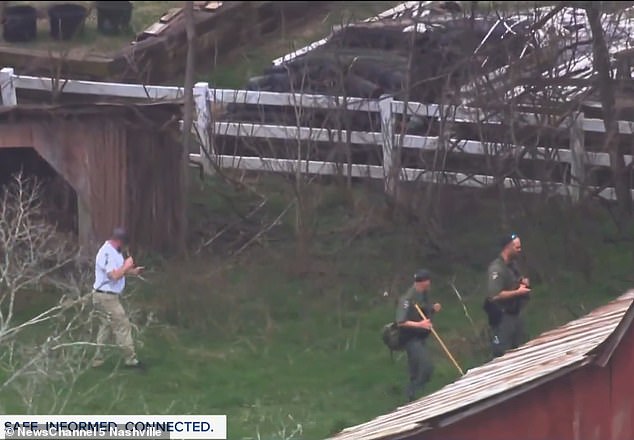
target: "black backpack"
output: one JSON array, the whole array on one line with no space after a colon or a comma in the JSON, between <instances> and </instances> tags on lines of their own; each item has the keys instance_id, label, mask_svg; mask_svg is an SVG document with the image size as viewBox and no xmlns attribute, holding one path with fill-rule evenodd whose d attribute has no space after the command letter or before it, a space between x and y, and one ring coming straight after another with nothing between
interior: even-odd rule
<instances>
[{"instance_id":1,"label":"black backpack","mask_svg":"<svg viewBox=\"0 0 634 440\"><path fill-rule=\"evenodd\" d=\"M400 351L404 349L404 345L402 340L400 328L396 322L392 322L383 326L382 333L382 341L387 347L390 351L390 355L392 355L394 351Z\"/></svg>"}]
</instances>

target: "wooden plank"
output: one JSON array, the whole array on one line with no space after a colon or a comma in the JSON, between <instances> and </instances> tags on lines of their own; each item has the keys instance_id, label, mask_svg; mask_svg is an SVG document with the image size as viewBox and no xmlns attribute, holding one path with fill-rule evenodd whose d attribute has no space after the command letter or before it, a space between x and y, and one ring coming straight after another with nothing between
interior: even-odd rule
<instances>
[{"instance_id":1,"label":"wooden plank","mask_svg":"<svg viewBox=\"0 0 634 440\"><path fill-rule=\"evenodd\" d=\"M203 161L203 170L208 174L213 174L213 158L216 154L215 147L211 137L212 121L212 113L209 97L209 84L205 82L199 82L194 85L193 94L195 109L195 114L191 129L195 132L196 136L199 140L199 149L201 156L208 160Z\"/></svg>"},{"instance_id":2,"label":"wooden plank","mask_svg":"<svg viewBox=\"0 0 634 440\"><path fill-rule=\"evenodd\" d=\"M223 2L219 1L210 1L212 2L208 2L204 9L210 11L214 11L218 9L222 6Z\"/></svg>"},{"instance_id":3,"label":"wooden plank","mask_svg":"<svg viewBox=\"0 0 634 440\"><path fill-rule=\"evenodd\" d=\"M472 107L441 106L437 104L427 104L412 102L407 104L408 114L412 114L439 119L441 116L440 112L444 112L444 119L459 122L467 122L499 125L502 121L500 117L493 112L486 112L478 108ZM544 127L551 127L548 120L548 115L543 115L543 119L536 114L522 112L518 112L514 114L516 122L532 125L536 125ZM583 129L587 132L606 133L603 119L588 118L583 120ZM631 135L634 134L634 121L618 121L619 133ZM403 113L405 108L405 103L400 101L393 101L393 113ZM562 124L566 121L562 120Z\"/></svg>"},{"instance_id":4,"label":"wooden plank","mask_svg":"<svg viewBox=\"0 0 634 440\"><path fill-rule=\"evenodd\" d=\"M494 111L487 111L474 107L455 106L410 102L407 106L407 113L421 116L430 117L437 119L443 118L450 121L500 125L503 121L499 114ZM531 125L548 126L547 115L540 115L544 118L539 118L536 114L524 112L516 112L514 115L514 122ZM401 101L394 101L393 106L393 113L403 114L405 110L405 103Z\"/></svg>"},{"instance_id":5,"label":"wooden plank","mask_svg":"<svg viewBox=\"0 0 634 440\"><path fill-rule=\"evenodd\" d=\"M171 8L159 19L159 22L163 23L167 23L181 13L183 9L181 8Z\"/></svg>"},{"instance_id":6,"label":"wooden plank","mask_svg":"<svg viewBox=\"0 0 634 440\"><path fill-rule=\"evenodd\" d=\"M164 23L157 22L148 27L147 29L143 31L143 34L152 35L158 35L164 31L168 26L168 24Z\"/></svg>"},{"instance_id":7,"label":"wooden plank","mask_svg":"<svg viewBox=\"0 0 634 440\"><path fill-rule=\"evenodd\" d=\"M333 108L341 107L343 101L343 97L297 93L283 93L220 89L210 89L210 99L215 102L242 104L253 104L279 106L300 106L308 108ZM375 112L379 112L379 105L378 101L361 98L347 98L347 108L353 110Z\"/></svg>"},{"instance_id":8,"label":"wooden plank","mask_svg":"<svg viewBox=\"0 0 634 440\"><path fill-rule=\"evenodd\" d=\"M13 83L14 73L14 68L2 68L0 71L0 104L4 106L12 106L17 105L17 101L15 87Z\"/></svg>"},{"instance_id":9,"label":"wooden plank","mask_svg":"<svg viewBox=\"0 0 634 440\"><path fill-rule=\"evenodd\" d=\"M598 119L588 118L583 121L583 127L584 131L590 132L605 133L605 125L603 119ZM627 134L629 135L634 134L634 122L628 121L618 121L619 134Z\"/></svg>"},{"instance_id":10,"label":"wooden plank","mask_svg":"<svg viewBox=\"0 0 634 440\"><path fill-rule=\"evenodd\" d=\"M298 165L298 161L293 159L283 159L252 157L245 157L225 155L218 155L219 165L224 168L231 168L245 170L277 172L288 173L294 173ZM338 164L333 162L311 161L299 161L300 170L309 174L326 175L347 174L347 164ZM352 177L361 177L377 179L383 179L383 167L375 165L365 165L353 164L351 168L351 173Z\"/></svg>"},{"instance_id":11,"label":"wooden plank","mask_svg":"<svg viewBox=\"0 0 634 440\"><path fill-rule=\"evenodd\" d=\"M270 139L291 140L308 140L326 142L346 142L347 137L345 130L340 131L321 128L317 129L309 127L281 126L249 123L231 122L215 122L213 135L218 136L241 136ZM380 132L362 132L352 131L350 134L350 144L380 145L383 137ZM339 134L341 134L341 140L339 140Z\"/></svg>"},{"instance_id":12,"label":"wooden plank","mask_svg":"<svg viewBox=\"0 0 634 440\"><path fill-rule=\"evenodd\" d=\"M363 20L363 23L368 23L377 21L382 19L389 18L398 17L400 14L409 10L418 9L423 9L428 7L433 3L430 1L421 2L417 1L409 1L400 4L392 8L382 12L376 16L370 17ZM428 11L423 15L427 15L429 13Z\"/></svg>"},{"instance_id":13,"label":"wooden plank","mask_svg":"<svg viewBox=\"0 0 634 440\"><path fill-rule=\"evenodd\" d=\"M382 150L382 160L384 171L386 178L384 182L384 188L386 193L392 196L395 194L396 184L399 180L397 167L394 163L394 143L395 139L394 132L394 116L392 110L392 99L385 99L380 101L381 134L383 135Z\"/></svg>"},{"instance_id":14,"label":"wooden plank","mask_svg":"<svg viewBox=\"0 0 634 440\"><path fill-rule=\"evenodd\" d=\"M94 78L103 78L113 75L111 68L114 60L111 56L100 56L96 54L79 54L74 51L56 51L48 52L44 50L28 49L21 47L14 47L4 46L0 52L0 66L29 66L28 71L42 75L50 75L50 64L56 62L63 62L64 67L76 75L88 76Z\"/></svg>"},{"instance_id":15,"label":"wooden plank","mask_svg":"<svg viewBox=\"0 0 634 440\"><path fill-rule=\"evenodd\" d=\"M146 99L179 99L184 96L182 88L173 86L144 86L140 84L110 83L76 80L60 80L60 86L65 93L72 93L105 96L113 96ZM52 82L50 78L42 78L16 75L14 78L14 84L16 88L35 90L51 91L52 87Z\"/></svg>"},{"instance_id":16,"label":"wooden plank","mask_svg":"<svg viewBox=\"0 0 634 440\"><path fill-rule=\"evenodd\" d=\"M290 61L299 56L309 52L325 44L329 41L329 36L318 41L314 42L309 45L295 51L282 57L278 58L273 61L273 65L277 66L282 64L288 61Z\"/></svg>"},{"instance_id":17,"label":"wooden plank","mask_svg":"<svg viewBox=\"0 0 634 440\"><path fill-rule=\"evenodd\" d=\"M575 186L572 193L573 202L578 202L581 195L581 187L585 184L586 178L586 171L585 136L583 128L584 113L578 113L570 128L570 140L571 162L570 175L571 183Z\"/></svg>"},{"instance_id":18,"label":"wooden plank","mask_svg":"<svg viewBox=\"0 0 634 440\"><path fill-rule=\"evenodd\" d=\"M465 139L447 139L448 152L478 155L493 155L496 148L505 151L512 151L516 152L526 147L501 143L487 142ZM571 162L571 152L567 149L536 147L535 153L527 152L526 159L549 160L561 162ZM434 150L438 148L439 137L433 136L427 136L407 135L402 138L402 148L409 148L427 150ZM602 154L607 156L607 152Z\"/></svg>"},{"instance_id":19,"label":"wooden plank","mask_svg":"<svg viewBox=\"0 0 634 440\"><path fill-rule=\"evenodd\" d=\"M438 183L456 186L479 188L489 186L495 183L495 178L487 175L469 175L458 172L433 172L423 169L405 168L399 173L402 180L412 182ZM220 155L218 158L220 167L246 170L290 173L294 173L298 165L298 160L254 157L246 157L226 155ZM338 168L336 163L317 161L303 161L299 162L300 169L309 174L332 175L342 172L341 163ZM543 191L545 185L538 181L523 178L519 183L514 179L506 178L503 186L508 189L515 188L525 192L538 193ZM352 176L379 179L384 179L384 171L382 166L352 164ZM547 187L562 195L567 195L567 187L560 183L549 183ZM200 160L199 155L193 154L189 156L194 161ZM610 197L609 191L602 195ZM343 171L347 165L343 163Z\"/></svg>"},{"instance_id":20,"label":"wooden plank","mask_svg":"<svg viewBox=\"0 0 634 440\"><path fill-rule=\"evenodd\" d=\"M0 124L2 134L0 137L0 148L29 148L33 147L33 136L31 124L20 122L8 122Z\"/></svg>"}]
</instances>

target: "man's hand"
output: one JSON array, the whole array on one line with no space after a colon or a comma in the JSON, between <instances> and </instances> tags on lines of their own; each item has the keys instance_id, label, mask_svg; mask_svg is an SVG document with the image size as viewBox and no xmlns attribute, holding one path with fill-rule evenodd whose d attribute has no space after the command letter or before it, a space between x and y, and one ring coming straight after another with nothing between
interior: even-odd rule
<instances>
[{"instance_id":1,"label":"man's hand","mask_svg":"<svg viewBox=\"0 0 634 440\"><path fill-rule=\"evenodd\" d=\"M423 320L418 322L418 326L422 328L427 330L431 330L432 328L432 324L431 320L427 319Z\"/></svg>"},{"instance_id":2,"label":"man's hand","mask_svg":"<svg viewBox=\"0 0 634 440\"><path fill-rule=\"evenodd\" d=\"M131 256L125 259L123 266L123 270L126 274L127 273L132 269L134 268L134 261L132 257Z\"/></svg>"},{"instance_id":3,"label":"man's hand","mask_svg":"<svg viewBox=\"0 0 634 440\"><path fill-rule=\"evenodd\" d=\"M134 261L132 257L125 258L125 260L122 267L119 268L108 273L108 276L110 279L115 281L120 279L133 270L134 266Z\"/></svg>"},{"instance_id":4,"label":"man's hand","mask_svg":"<svg viewBox=\"0 0 634 440\"><path fill-rule=\"evenodd\" d=\"M439 313L437 312L441 311L442 307L440 303L435 303L433 306L433 308L434 312Z\"/></svg>"},{"instance_id":5,"label":"man's hand","mask_svg":"<svg viewBox=\"0 0 634 440\"><path fill-rule=\"evenodd\" d=\"M145 269L143 266L139 266L130 270L129 273L131 273L133 275L139 275L141 271Z\"/></svg>"},{"instance_id":6,"label":"man's hand","mask_svg":"<svg viewBox=\"0 0 634 440\"><path fill-rule=\"evenodd\" d=\"M526 277L522 277L520 283L520 284L526 286L524 287L530 288L530 282L529 278Z\"/></svg>"},{"instance_id":7,"label":"man's hand","mask_svg":"<svg viewBox=\"0 0 634 440\"><path fill-rule=\"evenodd\" d=\"M517 290L516 293L517 291L516 295L525 295L531 292L531 289L527 287L523 284L521 284Z\"/></svg>"}]
</instances>

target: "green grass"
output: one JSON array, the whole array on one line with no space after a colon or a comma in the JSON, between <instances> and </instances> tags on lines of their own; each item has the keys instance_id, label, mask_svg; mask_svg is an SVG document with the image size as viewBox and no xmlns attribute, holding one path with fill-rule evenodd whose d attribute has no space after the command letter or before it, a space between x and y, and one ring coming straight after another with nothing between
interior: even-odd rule
<instances>
[{"instance_id":1,"label":"green grass","mask_svg":"<svg viewBox=\"0 0 634 440\"><path fill-rule=\"evenodd\" d=\"M228 414L229 439L317 439L386 412L402 404L406 370L404 354L398 352L393 361L379 339L380 327L393 318L395 298L407 288L412 271L421 266L430 267L436 275L431 295L444 305L435 326L464 369L483 363L489 355L479 335L485 327L481 306L485 266L495 255L495 241L501 229L498 205L480 195L451 196L451 208L441 223L442 253L430 246L424 238L425 228L416 222L386 219L382 199L375 191L360 185L350 195L335 186L324 186L314 199L318 219L306 269L298 266L293 231L292 212L265 237L236 258L227 253L245 242L237 233L227 233L201 255L183 259L147 255L136 258L150 267L149 284L132 282L133 302L160 319L141 336L139 353L151 368L146 374L118 371L110 378L116 359L82 376L65 414ZM566 322L619 295L633 284L631 242L606 242L614 233L605 213L595 208L569 212L554 202L543 208L526 208L518 197L510 208L509 227L523 235L526 259L535 288L526 316L531 336ZM225 64L199 77L219 87L241 87L250 76L257 75L272 59L325 36L332 25L344 22L351 14L360 19L386 9L397 2L343 2L329 6L331 12L312 20L310 24L237 53ZM228 199L244 214L258 202L252 197L212 179L192 190L192 228L199 238L212 236L217 229L236 220ZM269 198L264 214L247 229L251 232L273 220L289 202L289 188L277 178L261 178L256 187ZM431 392L456 379L458 374L434 341L429 341L437 368L427 391ZM474 333L447 281L454 277L478 326ZM0 396L1 408L10 414L26 411L12 391ZM51 399L42 393L37 406L47 408ZM361 230L357 238L348 244L350 235ZM35 312L32 305L21 313ZM168 7L156 6L158 14ZM98 383L98 392L89 392ZM153 4L173 2L134 2Z\"/></svg>"},{"instance_id":2,"label":"green grass","mask_svg":"<svg viewBox=\"0 0 634 440\"><path fill-rule=\"evenodd\" d=\"M452 203L441 234L444 250L439 253L424 243L424 227L414 222L386 219L380 194L360 185L350 194L330 184L319 189L314 199L319 221L310 249L309 264L304 268L297 267L291 213L259 243L235 258L227 255L230 242L228 235L199 256L157 263L148 274L151 284L132 283L133 303L157 314L159 321L144 333L139 353L150 366L148 373L118 372L94 393L86 394L90 387L106 379L115 366L116 356L102 369L88 371L81 380L65 413L88 414L227 414L230 439L319 439L350 425L359 423L403 405L403 390L406 380L405 357L399 352L393 362L378 336L381 326L393 318L395 298L407 288L412 271L423 265L435 271L432 296L444 305L435 326L465 370L486 361L488 353L477 335L485 326L481 305L485 266L495 255L495 242L500 230L497 204L484 198L474 203L475 195L450 195ZM532 336L569 320L621 294L633 283L631 243L605 241L614 233L605 213L594 208L569 212L554 204L524 212L519 198L510 207L510 226L524 237L525 258L536 287L526 317ZM247 194L210 179L203 187L192 188L192 227L195 233L207 228L207 236L213 235L214 229L236 217L222 193L244 214L256 201ZM255 187L270 198L264 213L255 220L265 225L276 217L289 198L289 189L279 178L262 178ZM434 340L430 340L436 368L428 393L459 377ZM453 275L479 328L474 332L447 283ZM8 394L0 398L8 413L25 412L19 402ZM362 223L366 221L366 231L346 247L349 232ZM46 408L47 397L42 395L39 404Z\"/></svg>"}]
</instances>

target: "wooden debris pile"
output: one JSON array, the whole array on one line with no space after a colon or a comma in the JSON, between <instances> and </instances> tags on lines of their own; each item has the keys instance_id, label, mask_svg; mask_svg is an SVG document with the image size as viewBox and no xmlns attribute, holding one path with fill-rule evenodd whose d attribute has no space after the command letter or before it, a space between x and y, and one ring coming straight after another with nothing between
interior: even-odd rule
<instances>
[{"instance_id":1,"label":"wooden debris pile","mask_svg":"<svg viewBox=\"0 0 634 440\"><path fill-rule=\"evenodd\" d=\"M253 90L285 92L294 90L318 94L333 94L369 98L377 98L384 94L402 97L410 82L410 99L420 101L433 101L439 99L438 91L447 88L447 81L461 83L469 76L503 66L507 62L509 53L518 54L524 47L528 36L521 31L527 28L525 23L509 22L515 28L513 33L508 32L509 23L499 23L495 17L473 18L454 9L441 11L430 7L424 21L414 17L404 16L361 23L342 27L334 31L325 44L282 64L268 68L262 75L250 79L246 88ZM480 51L478 57L472 56L476 50Z\"/></svg>"},{"instance_id":2,"label":"wooden debris pile","mask_svg":"<svg viewBox=\"0 0 634 440\"><path fill-rule=\"evenodd\" d=\"M138 35L136 41L141 41L147 38L161 35L176 24L180 23L184 21L184 8L171 8L162 15L159 20L151 25ZM194 1L194 11L199 12L216 12L222 7L223 2L219 1Z\"/></svg>"},{"instance_id":3,"label":"wooden debris pile","mask_svg":"<svg viewBox=\"0 0 634 440\"><path fill-rule=\"evenodd\" d=\"M311 50L271 67L248 81L247 89L278 92L301 91L305 93L371 98L387 95L419 102L459 102L491 99L487 94L508 91L520 83L546 77L562 80L588 77L592 70L591 34L583 9L543 7L502 17L497 13L476 16L450 8L440 9L435 2L428 2L426 13L406 14L337 28L325 41ZM630 16L622 12L605 15L605 31L611 52L615 54L630 47L629 36L634 30ZM530 91L525 87L510 94L507 98Z\"/></svg>"}]
</instances>

